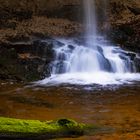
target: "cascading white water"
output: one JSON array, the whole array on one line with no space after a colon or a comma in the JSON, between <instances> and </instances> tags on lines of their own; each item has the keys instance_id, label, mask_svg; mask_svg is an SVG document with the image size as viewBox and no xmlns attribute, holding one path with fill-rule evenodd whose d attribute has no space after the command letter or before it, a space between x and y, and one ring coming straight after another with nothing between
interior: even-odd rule
<instances>
[{"instance_id":1,"label":"cascading white water","mask_svg":"<svg viewBox=\"0 0 140 140\"><path fill-rule=\"evenodd\" d=\"M55 55L55 60L50 64L51 72L51 77L50 77L38 82L39 84L46 85L52 85L64 83L77 84L81 84L83 85L96 83L97 84L117 84L128 80L139 79L139 75L130 73L135 72L135 67L127 52L122 50L122 49L117 46L113 46L109 41L105 40L103 36L99 36L97 33L96 16L95 4L95 0L84 0L85 20L85 25L86 23L85 30L86 28L85 35L85 42L80 45L74 40L58 39L58 41L62 42L64 45L60 47L54 47ZM104 0L105 3L106 0Z\"/></svg>"},{"instance_id":2,"label":"cascading white water","mask_svg":"<svg viewBox=\"0 0 140 140\"><path fill-rule=\"evenodd\" d=\"M128 53L122 50L118 47L117 46L113 46L106 42L103 37L98 38L98 40L96 40L96 49L89 47L81 45L76 44L73 40L59 40L65 44L65 45L61 47L58 47L54 48L56 54L56 58L55 61L52 62L52 74L56 74L69 73L69 74L74 73L89 73L104 72L121 73L134 72L135 70L133 63L128 55Z\"/></svg>"}]
</instances>

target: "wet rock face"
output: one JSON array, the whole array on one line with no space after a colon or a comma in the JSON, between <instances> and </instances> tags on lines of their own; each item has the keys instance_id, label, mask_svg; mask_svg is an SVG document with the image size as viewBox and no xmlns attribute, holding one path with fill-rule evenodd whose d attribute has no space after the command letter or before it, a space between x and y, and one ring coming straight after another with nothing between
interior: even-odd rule
<instances>
[{"instance_id":1,"label":"wet rock face","mask_svg":"<svg viewBox=\"0 0 140 140\"><path fill-rule=\"evenodd\" d=\"M140 44L139 46L140 42L139 36L140 34L140 11L139 13L140 5L140 1L138 0L131 1L125 0L110 0L109 17L109 22L111 26L109 27L112 27L108 30L111 30L107 33L109 33L109 37L117 43L119 43L121 46L133 51L139 52Z\"/></svg>"},{"instance_id":2,"label":"wet rock face","mask_svg":"<svg viewBox=\"0 0 140 140\"><path fill-rule=\"evenodd\" d=\"M60 45L62 45L60 43L52 39L49 39L44 41L38 40L37 40L30 42L17 42L5 45L0 48L0 79L4 80L9 79L11 79L17 81L33 81L38 80L50 75L49 65L52 60L53 62L54 57L54 53L53 48L56 43Z\"/></svg>"},{"instance_id":3,"label":"wet rock face","mask_svg":"<svg viewBox=\"0 0 140 140\"><path fill-rule=\"evenodd\" d=\"M136 67L136 71L139 72L140 72L140 56L138 55L134 60L135 65Z\"/></svg>"},{"instance_id":4,"label":"wet rock face","mask_svg":"<svg viewBox=\"0 0 140 140\"><path fill-rule=\"evenodd\" d=\"M116 26L112 28L111 32L109 32L109 37L117 43L118 43L124 48L132 51L139 52L140 52L140 37L139 39L140 31L140 19L138 19L138 20L130 22L131 23L126 24L116 25Z\"/></svg>"},{"instance_id":5,"label":"wet rock face","mask_svg":"<svg viewBox=\"0 0 140 140\"><path fill-rule=\"evenodd\" d=\"M20 1L16 0L1 0L0 3L0 14L1 18L0 20L2 21L6 19L13 19L13 18L17 20L24 20L32 18L32 16L46 16L56 18L63 18L78 21L76 20L80 20L83 16L83 12L82 14L83 8L83 1L81 0L24 0ZM109 19L111 19L111 22L119 22L119 21L123 22L130 19L133 16L138 16L140 13L140 1L138 0L106 0L106 6L108 7L105 7L103 3L104 3L103 0L96 0L97 10L100 17L102 16L104 8L108 8L105 10L107 10Z\"/></svg>"},{"instance_id":6,"label":"wet rock face","mask_svg":"<svg viewBox=\"0 0 140 140\"><path fill-rule=\"evenodd\" d=\"M109 13L112 18L113 21L113 19L119 21L120 19L129 20L129 17L136 15L139 15L139 10L138 10L140 7L140 1L138 0L130 0L132 1L128 0L108 0L109 2L109 6L110 10L109 12L111 13Z\"/></svg>"},{"instance_id":7,"label":"wet rock face","mask_svg":"<svg viewBox=\"0 0 140 140\"><path fill-rule=\"evenodd\" d=\"M19 36L29 36L33 33L39 33L45 35L60 36L64 36L73 35L79 33L79 27L74 23L68 23L67 19L73 21L77 21L82 23L83 19L83 5L82 7L83 2L80 0L24 0L20 1L16 0L0 0L0 28L2 29L7 28L11 30L5 31L13 35L17 34ZM126 46L133 46L136 44L130 42L135 41L137 45L139 43L138 39L139 31L134 28L137 26L137 29L140 27L140 25L136 24L140 21L139 15L140 16L140 0L106 0L107 3L105 8L102 0L96 0L96 8L98 16L99 24L99 30L109 32L114 32L110 35L113 40L120 42L124 41ZM121 39L117 38L118 34L125 35ZM105 19L104 8L107 12L107 19ZM133 38L130 35L133 30ZM52 28L50 32L48 26ZM42 16L47 18L39 18ZM60 17L63 21L59 21ZM130 37L134 39L131 40L129 39ZM50 18L54 18L51 21ZM29 22L24 22L26 21L31 21ZM59 26L63 24L63 26ZM1 38L0 36L0 40L2 40ZM22 23L20 22L25 21ZM7 35L2 36L8 36ZM123 40L126 39L126 41ZM55 17L55 22L54 20ZM125 32L124 30L125 27ZM127 40L126 38L127 35Z\"/></svg>"},{"instance_id":8,"label":"wet rock face","mask_svg":"<svg viewBox=\"0 0 140 140\"><path fill-rule=\"evenodd\" d=\"M48 37L49 36L71 36L79 34L81 31L81 27L79 23L73 22L76 19L77 20L79 16L74 13L81 13L81 11L77 12L78 8L80 11L80 5L78 6L76 1L74 0L69 1L61 0L31 0L24 0L20 1L16 0L10 1L12 0L0 0L0 43L7 42L12 38L14 39L18 39L23 40L21 39L27 38L29 39L37 35Z\"/></svg>"},{"instance_id":9,"label":"wet rock face","mask_svg":"<svg viewBox=\"0 0 140 140\"><path fill-rule=\"evenodd\" d=\"M80 0L43 0L24 0L20 1L16 0L10 1L12 0L1 0L0 3L0 12L1 20L4 19L12 19L14 18L18 20L24 20L32 18L33 15L43 16L47 16L52 17L73 19L75 17L76 20L78 17L78 15L76 16L75 12L78 13L77 9L78 10L79 10L83 7L79 6L77 6L81 4ZM80 11L78 12L80 13Z\"/></svg>"}]
</instances>

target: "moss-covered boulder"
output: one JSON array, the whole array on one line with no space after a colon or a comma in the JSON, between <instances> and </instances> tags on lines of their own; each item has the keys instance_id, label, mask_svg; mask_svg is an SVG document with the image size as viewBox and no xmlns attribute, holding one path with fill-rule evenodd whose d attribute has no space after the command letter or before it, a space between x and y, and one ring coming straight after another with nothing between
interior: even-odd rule
<instances>
[{"instance_id":1,"label":"moss-covered boulder","mask_svg":"<svg viewBox=\"0 0 140 140\"><path fill-rule=\"evenodd\" d=\"M81 124L69 119L61 119L54 121L48 121L30 120L25 120L8 118L0 117L0 139L21 139L35 139L40 140L64 137L75 137L84 135L89 134L92 130L92 132L97 133L100 129L99 127L86 125L85 124Z\"/></svg>"}]
</instances>

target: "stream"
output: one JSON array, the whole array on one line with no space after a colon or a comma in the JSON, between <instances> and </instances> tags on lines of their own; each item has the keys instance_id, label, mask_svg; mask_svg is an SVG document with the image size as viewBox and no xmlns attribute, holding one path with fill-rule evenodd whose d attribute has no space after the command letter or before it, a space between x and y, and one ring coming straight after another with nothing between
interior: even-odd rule
<instances>
[{"instance_id":1,"label":"stream","mask_svg":"<svg viewBox=\"0 0 140 140\"><path fill-rule=\"evenodd\" d=\"M139 140L140 138L140 92L140 82L134 82L133 84L113 85L109 85L103 86L95 84L93 85L87 85L83 86L77 85L69 85L65 84L57 86L50 86L48 87L29 85L16 84L3 82L1 80L0 85L0 116L10 117L17 118L26 119L30 119L49 120L61 118L70 118L80 122L91 124L95 124L103 126L111 127L113 131L106 134L97 134L94 136L89 136L77 138L71 138L78 140L116 140L120 139L127 140ZM70 138L67 139L70 140Z\"/></svg>"}]
</instances>

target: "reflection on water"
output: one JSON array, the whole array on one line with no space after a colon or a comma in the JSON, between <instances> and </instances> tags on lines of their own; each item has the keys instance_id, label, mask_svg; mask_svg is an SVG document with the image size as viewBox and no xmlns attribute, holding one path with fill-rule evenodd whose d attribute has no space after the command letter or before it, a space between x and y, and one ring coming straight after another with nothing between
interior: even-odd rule
<instances>
[{"instance_id":1,"label":"reflection on water","mask_svg":"<svg viewBox=\"0 0 140 140\"><path fill-rule=\"evenodd\" d=\"M94 85L93 87L89 86L84 87L82 86L72 86L64 85L60 87L49 87L45 88L41 87L32 87L20 85L4 84L0 83L0 116L14 117L16 118L33 119L48 120L62 118L66 117L74 119L80 122L96 124L108 126L115 128L115 132L110 135L98 135L94 136L77 138L79 140L120 140L139 140L140 138L140 88L139 83L132 85L126 85L119 87L106 87ZM70 140L70 138L67 139Z\"/></svg>"}]
</instances>

